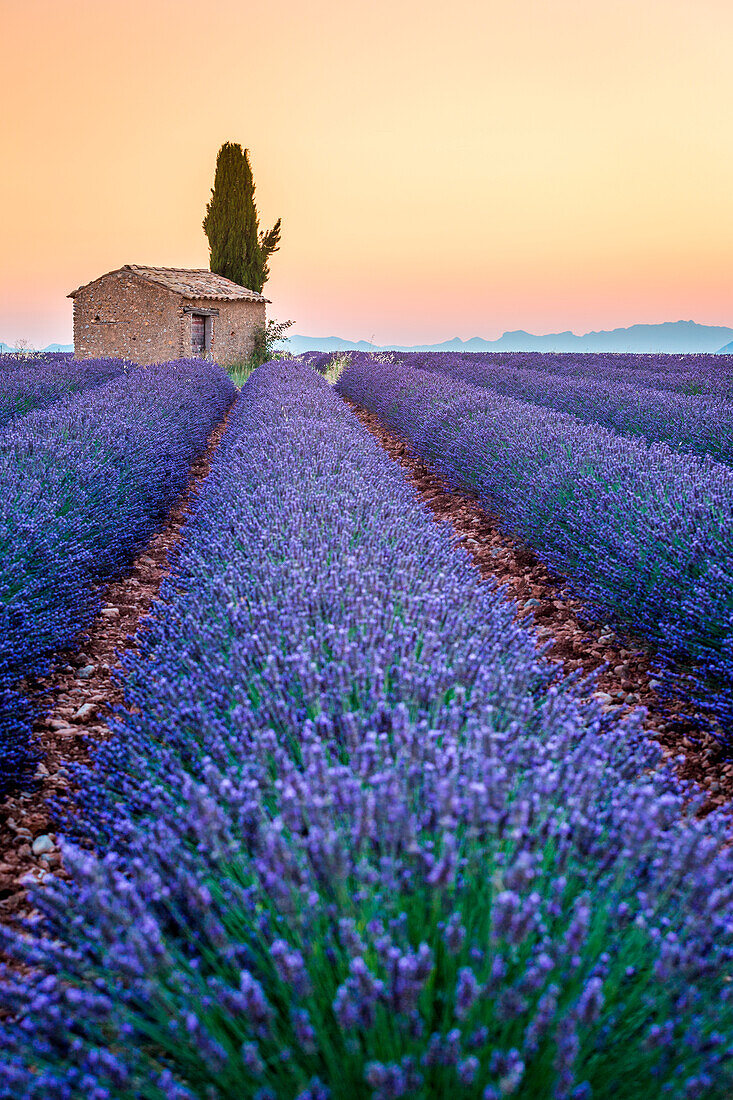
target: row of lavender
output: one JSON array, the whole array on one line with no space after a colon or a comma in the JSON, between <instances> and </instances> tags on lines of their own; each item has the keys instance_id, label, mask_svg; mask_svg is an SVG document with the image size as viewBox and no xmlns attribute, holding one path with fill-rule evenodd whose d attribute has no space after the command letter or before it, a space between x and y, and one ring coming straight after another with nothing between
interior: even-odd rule
<instances>
[{"instance_id":1,"label":"row of lavender","mask_svg":"<svg viewBox=\"0 0 733 1100\"><path fill-rule=\"evenodd\" d=\"M468 353L464 357L478 360L487 359L506 371L532 369L557 377L605 382L612 380L636 386L683 395L707 395L733 401L733 355L652 353L565 353L543 352L497 352L488 354ZM422 365L421 360L431 360L430 353L414 355L414 365Z\"/></svg>"},{"instance_id":2,"label":"row of lavender","mask_svg":"<svg viewBox=\"0 0 733 1100\"><path fill-rule=\"evenodd\" d=\"M697 709L708 715L718 736L733 739L733 472L710 459L676 454L666 446L629 439L562 413L509 398L407 365L381 362L369 356L352 356L339 381L340 392L379 415L385 425L410 441L416 452L440 469L451 483L476 492L481 502L530 543L550 566L569 578L586 607L594 613L652 641L667 668L667 675Z\"/></svg>"},{"instance_id":3,"label":"row of lavender","mask_svg":"<svg viewBox=\"0 0 733 1100\"><path fill-rule=\"evenodd\" d=\"M45 408L59 400L85 390L95 388L125 373L133 365L126 361L117 359L100 359L75 361L68 355L61 355L50 358L42 356L32 358L7 356L0 356L0 428L15 418L35 409Z\"/></svg>"},{"instance_id":4,"label":"row of lavender","mask_svg":"<svg viewBox=\"0 0 733 1100\"><path fill-rule=\"evenodd\" d=\"M60 352L38 351L19 352L8 352L0 354L0 373L26 368L30 364L62 364L71 362L74 357L73 352Z\"/></svg>"},{"instance_id":5,"label":"row of lavender","mask_svg":"<svg viewBox=\"0 0 733 1100\"><path fill-rule=\"evenodd\" d=\"M649 388L646 368L640 367L635 376L630 370L621 371L605 357L596 357L597 373L580 377L558 374L540 367L535 355L515 356L509 364L494 355L433 353L414 356L395 356L394 360L484 388L499 394L571 414L588 423L597 423L622 434L640 436L650 441L663 441L680 452L712 456L718 461L733 466L733 403L718 395L692 396L672 390ZM719 372L719 377L727 377L728 388L733 387L733 360L725 356L728 363L727 374Z\"/></svg>"},{"instance_id":6,"label":"row of lavender","mask_svg":"<svg viewBox=\"0 0 733 1100\"><path fill-rule=\"evenodd\" d=\"M98 608L98 584L125 567L150 536L188 480L191 463L200 453L210 432L236 393L227 376L218 368L192 360L143 368L30 414L8 426L0 440L0 792L22 779L35 758L30 741L31 703L17 691L20 678L41 674L50 656L71 641Z\"/></svg>"},{"instance_id":7,"label":"row of lavender","mask_svg":"<svg viewBox=\"0 0 733 1100\"><path fill-rule=\"evenodd\" d=\"M0 1029L6 1059L1 1100L141 1100L323 1100L425 1096L548 1098L728 1097L733 1086L733 926L733 852L720 847L724 818L696 820L685 794L632 721L603 716L574 682L559 680L498 591L477 581L468 557L415 498L400 472L323 380L300 363L270 363L250 376L202 492L152 627L126 669L127 707L90 769L76 769L80 793L66 825L78 843L62 845L70 879L33 890L42 919L33 939L3 931L0 944L31 968L6 973L1 1005L15 1017Z\"/></svg>"}]
</instances>

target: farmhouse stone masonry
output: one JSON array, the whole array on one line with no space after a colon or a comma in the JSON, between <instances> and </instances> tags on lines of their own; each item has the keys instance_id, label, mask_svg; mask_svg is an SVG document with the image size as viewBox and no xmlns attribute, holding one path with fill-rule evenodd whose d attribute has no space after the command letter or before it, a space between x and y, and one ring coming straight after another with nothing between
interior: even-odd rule
<instances>
[{"instance_id":1,"label":"farmhouse stone masonry","mask_svg":"<svg viewBox=\"0 0 733 1100\"><path fill-rule=\"evenodd\" d=\"M256 330L265 326L267 298L210 271L126 265L74 290L68 296L74 300L74 346L76 358L121 357L141 364L197 356L211 358L225 364L246 358L252 350Z\"/></svg>"}]
</instances>

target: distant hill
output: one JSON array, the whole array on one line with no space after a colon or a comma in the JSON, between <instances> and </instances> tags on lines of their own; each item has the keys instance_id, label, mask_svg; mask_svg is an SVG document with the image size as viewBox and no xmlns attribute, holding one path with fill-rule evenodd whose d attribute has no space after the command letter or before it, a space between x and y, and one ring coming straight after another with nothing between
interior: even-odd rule
<instances>
[{"instance_id":1,"label":"distant hill","mask_svg":"<svg viewBox=\"0 0 733 1100\"><path fill-rule=\"evenodd\" d=\"M506 332L495 341L476 337L466 340L455 338L437 344L405 346L391 345L373 345L365 341L351 342L338 337L310 337L302 335L293 335L284 343L293 355L309 350L320 351L357 350L364 351L396 350L405 351L552 351L557 352L716 353L730 348L726 341L733 342L733 328L697 324L693 321L679 321L657 324L641 324L605 331L593 331L579 336L569 331L543 335L534 335L521 330Z\"/></svg>"},{"instance_id":2,"label":"distant hill","mask_svg":"<svg viewBox=\"0 0 733 1100\"><path fill-rule=\"evenodd\" d=\"M720 349L719 350L718 354L733 354L733 340Z\"/></svg>"},{"instance_id":3,"label":"distant hill","mask_svg":"<svg viewBox=\"0 0 733 1100\"><path fill-rule=\"evenodd\" d=\"M330 337L320 338L294 334L280 342L294 355L307 351L333 351L352 350L367 351L380 350L377 346L362 340L356 342L348 341L338 337Z\"/></svg>"},{"instance_id":4,"label":"distant hill","mask_svg":"<svg viewBox=\"0 0 733 1100\"><path fill-rule=\"evenodd\" d=\"M66 345L56 344L51 344L42 349L33 349L33 351L48 352L73 352L73 344ZM1 342L0 343L0 354L12 353L18 350L14 347Z\"/></svg>"}]
</instances>

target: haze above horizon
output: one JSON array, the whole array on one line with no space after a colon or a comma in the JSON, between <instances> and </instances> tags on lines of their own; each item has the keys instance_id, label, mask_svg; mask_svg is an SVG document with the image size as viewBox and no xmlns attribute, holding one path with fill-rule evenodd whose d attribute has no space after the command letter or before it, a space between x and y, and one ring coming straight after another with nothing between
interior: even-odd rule
<instances>
[{"instance_id":1,"label":"haze above horizon","mask_svg":"<svg viewBox=\"0 0 733 1100\"><path fill-rule=\"evenodd\" d=\"M24 338L36 346L71 340L71 289L125 263L206 268L209 249L201 227L218 147L228 139L250 148L262 226L283 218L282 244L265 291L276 319L294 318L297 332L341 334L379 344L435 344L451 336L496 338L508 330L584 333L682 317L707 325L733 326L729 289L733 282L733 146L727 139L728 105L733 98L733 7L720 0L618 0L613 5L574 0L458 0L449 8L430 0L377 0L366 8L330 0L274 0L257 8L232 0L210 0L205 12L194 0L121 0L115 6L80 0L31 0L4 8L1 135L5 170L0 176L0 337L10 343Z\"/></svg>"}]
</instances>

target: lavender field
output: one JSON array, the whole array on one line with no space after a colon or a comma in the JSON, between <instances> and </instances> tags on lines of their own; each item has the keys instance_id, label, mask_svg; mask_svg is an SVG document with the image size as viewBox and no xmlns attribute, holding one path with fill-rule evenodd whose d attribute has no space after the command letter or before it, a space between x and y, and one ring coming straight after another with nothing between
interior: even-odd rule
<instances>
[{"instance_id":1,"label":"lavender field","mask_svg":"<svg viewBox=\"0 0 733 1100\"><path fill-rule=\"evenodd\" d=\"M0 405L17 401L20 390L33 398L31 411L8 422L0 432L0 670L0 794L19 780L38 759L31 739L32 704L16 688L21 678L40 674L55 651L70 643L99 608L99 583L128 564L145 543L187 481L190 465L236 391L224 372L189 362L126 371L132 365L114 360L91 360L78 363L41 363L13 369L0 384Z\"/></svg>"},{"instance_id":2,"label":"lavender field","mask_svg":"<svg viewBox=\"0 0 733 1100\"><path fill-rule=\"evenodd\" d=\"M694 720L733 756L733 486L729 360L725 357L473 356L351 354L334 388L322 374L335 369L331 355L273 362L255 369L238 394L218 366L194 360L136 369L102 363L47 365L50 382L24 414L17 368L0 364L0 407L16 410L0 428L1 762L6 790L24 788L43 747L34 742L31 682L98 612L102 583L130 566L179 497L214 428L230 413L153 611L118 671L125 697L86 763L68 764L72 782L53 813L64 868L30 883L27 922L0 924L0 1100L389 1100L401 1097L542 1100L729 1098L733 1090L733 866L729 808L700 814L702 799L646 730L643 713L604 709L580 678L547 661L534 629L496 583L480 583L470 556L432 515L343 397L366 410L565 577L589 614L643 640L654 654L668 694L682 697Z\"/></svg>"},{"instance_id":3,"label":"lavender field","mask_svg":"<svg viewBox=\"0 0 733 1100\"><path fill-rule=\"evenodd\" d=\"M567 577L589 610L648 640L655 647L663 674L723 741L733 741L733 475L726 461L733 437L733 405L716 399L684 397L624 381L601 382L546 375L525 368L503 381L499 367L478 357L429 356L426 370L405 356L387 364L369 356L354 356L338 382L341 393L372 411L453 483L476 492L479 500L536 549L542 559ZM720 370L721 389L726 370L714 363L710 373Z\"/></svg>"}]
</instances>

